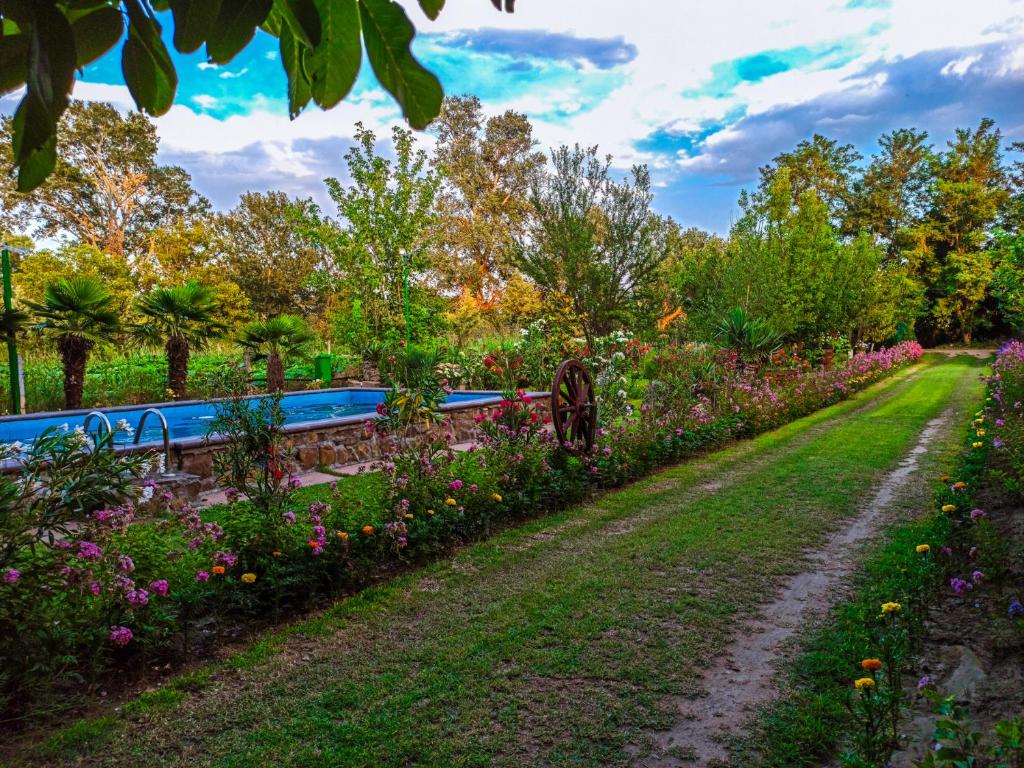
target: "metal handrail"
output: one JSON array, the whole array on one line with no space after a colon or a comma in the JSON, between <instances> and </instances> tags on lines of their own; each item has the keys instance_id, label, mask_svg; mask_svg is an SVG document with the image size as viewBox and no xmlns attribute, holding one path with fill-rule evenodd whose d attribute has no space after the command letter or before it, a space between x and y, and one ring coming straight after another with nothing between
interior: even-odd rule
<instances>
[{"instance_id":1,"label":"metal handrail","mask_svg":"<svg viewBox=\"0 0 1024 768\"><path fill-rule=\"evenodd\" d=\"M87 414L83 423L83 430L89 435L89 425L94 417L99 419L105 428L108 435L113 434L113 429L107 416L98 410L94 410ZM97 429L97 434L93 439L94 447L98 447L100 433ZM111 449L113 449L113 440L111 440Z\"/></svg>"},{"instance_id":2,"label":"metal handrail","mask_svg":"<svg viewBox=\"0 0 1024 768\"><path fill-rule=\"evenodd\" d=\"M143 411L136 429L133 443L138 446L146 419L149 414L155 414L161 423L164 455L164 471L160 476L167 477L173 477L176 473L171 470L171 461L169 437L169 429L167 421L165 417L159 409L153 408L148 408Z\"/></svg>"}]
</instances>

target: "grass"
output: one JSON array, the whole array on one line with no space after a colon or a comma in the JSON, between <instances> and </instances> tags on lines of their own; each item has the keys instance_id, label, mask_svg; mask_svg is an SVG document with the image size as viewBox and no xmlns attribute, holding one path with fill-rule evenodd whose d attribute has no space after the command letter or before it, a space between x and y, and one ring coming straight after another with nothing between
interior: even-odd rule
<instances>
[{"instance_id":1,"label":"grass","mask_svg":"<svg viewBox=\"0 0 1024 768\"><path fill-rule=\"evenodd\" d=\"M855 513L867 489L904 455L926 422L944 410L977 373L978 361L958 358L917 367L852 399L753 440L667 471L596 501L507 531L452 558L362 592L315 618L273 631L230 660L211 668L197 691L178 702L151 702L100 729L110 740L92 751L59 733L47 743L46 764L85 765L347 766L626 765L628 744L644 744L646 730L669 725L671 697L700 695L700 668L723 649L740 621L771 596L780 580L801 570L801 555ZM15 764L33 764L41 755L26 750Z\"/></svg>"}]
</instances>

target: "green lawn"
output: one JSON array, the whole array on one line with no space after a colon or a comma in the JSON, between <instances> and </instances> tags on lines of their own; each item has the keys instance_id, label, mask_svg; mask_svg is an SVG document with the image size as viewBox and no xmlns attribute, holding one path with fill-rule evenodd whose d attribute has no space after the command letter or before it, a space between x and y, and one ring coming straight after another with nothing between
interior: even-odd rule
<instances>
[{"instance_id":1,"label":"green lawn","mask_svg":"<svg viewBox=\"0 0 1024 768\"><path fill-rule=\"evenodd\" d=\"M538 764L580 766L628 764L624 745L643 742L643 729L667 725L669 696L700 694L700 669L727 644L739 621L755 612L785 576L801 570L801 552L820 543L871 494L871 485L910 449L923 425L954 403L966 417L981 365L976 359L929 360L852 399L761 437L675 468L596 501L503 533L450 558L344 600L319 617L276 631L229 661L209 667L111 718L86 722L53 738L23 764L119 766L512 766Z\"/></svg>"}]
</instances>

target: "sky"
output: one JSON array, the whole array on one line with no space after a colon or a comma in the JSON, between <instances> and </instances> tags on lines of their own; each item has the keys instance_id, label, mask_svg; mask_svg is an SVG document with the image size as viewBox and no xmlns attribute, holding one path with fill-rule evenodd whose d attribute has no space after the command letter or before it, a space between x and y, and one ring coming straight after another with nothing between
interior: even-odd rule
<instances>
[{"instance_id":1,"label":"sky","mask_svg":"<svg viewBox=\"0 0 1024 768\"><path fill-rule=\"evenodd\" d=\"M725 232L736 217L738 191L756 184L758 167L817 132L850 144L870 156L881 133L911 126L927 130L936 147L942 147L957 127L974 127L982 117L993 117L1009 140L1024 139L1024 0L528 0L518 0L515 14L498 13L488 0L449 0L436 22L428 21L414 0L400 0L419 31L413 51L439 77L448 95L475 94L489 115L513 109L529 116L541 149L578 142L611 154L620 175L636 162L649 165L656 188L655 207L685 225ZM322 180L330 175L345 180L344 155L358 120L385 137L402 116L390 96L377 84L366 61L347 101L327 113L311 106L295 120L288 120L285 81L274 39L260 32L252 44L227 66L211 66L200 54L174 55L180 81L175 107L155 121L161 139L160 160L184 167L217 209L231 208L243 191L276 189L315 199L331 211ZM120 79L118 50L85 69L75 89L75 97L111 101L127 110L133 104ZM2 112L13 111L15 96L0 101ZM420 139L428 149L434 140L428 130Z\"/></svg>"}]
</instances>

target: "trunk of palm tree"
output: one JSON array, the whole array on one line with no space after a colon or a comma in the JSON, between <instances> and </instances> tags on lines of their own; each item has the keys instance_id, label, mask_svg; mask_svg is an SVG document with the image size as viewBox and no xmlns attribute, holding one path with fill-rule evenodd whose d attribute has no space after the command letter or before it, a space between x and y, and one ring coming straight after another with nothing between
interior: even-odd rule
<instances>
[{"instance_id":1,"label":"trunk of palm tree","mask_svg":"<svg viewBox=\"0 0 1024 768\"><path fill-rule=\"evenodd\" d=\"M267 364L267 388L269 392L283 392L285 381L283 364L279 351L275 350L268 355Z\"/></svg>"},{"instance_id":2,"label":"trunk of palm tree","mask_svg":"<svg viewBox=\"0 0 1024 768\"><path fill-rule=\"evenodd\" d=\"M168 365L168 387L172 394L174 400L182 400L187 398L187 384L189 353L190 353L188 340L179 336L172 336L167 341L165 346Z\"/></svg>"},{"instance_id":3,"label":"trunk of palm tree","mask_svg":"<svg viewBox=\"0 0 1024 768\"><path fill-rule=\"evenodd\" d=\"M58 347L62 358L64 381L64 403L65 409L76 409L81 408L87 359L89 350L93 343L78 335L67 335L59 338Z\"/></svg>"}]
</instances>

